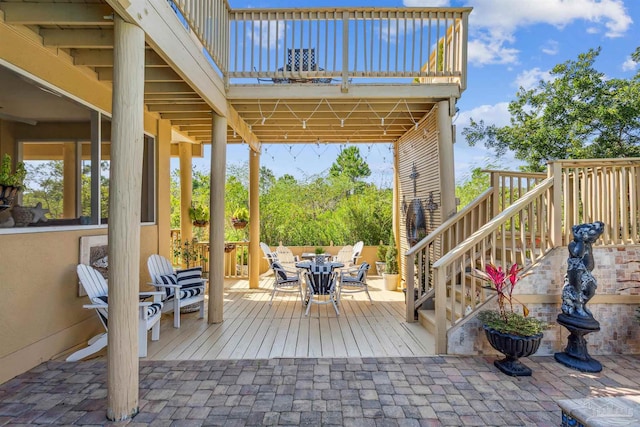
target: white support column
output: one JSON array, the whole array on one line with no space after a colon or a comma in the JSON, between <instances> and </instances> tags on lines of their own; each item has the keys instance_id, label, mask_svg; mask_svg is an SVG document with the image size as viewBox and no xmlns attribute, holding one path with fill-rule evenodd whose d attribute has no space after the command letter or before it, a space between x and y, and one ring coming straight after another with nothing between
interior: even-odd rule
<instances>
[{"instance_id":1,"label":"white support column","mask_svg":"<svg viewBox=\"0 0 640 427\"><path fill-rule=\"evenodd\" d=\"M212 112L211 170L210 183L210 220L209 288L208 323L221 323L223 319L224 275L224 233L226 161L227 127L227 119Z\"/></svg>"},{"instance_id":2,"label":"white support column","mask_svg":"<svg viewBox=\"0 0 640 427\"><path fill-rule=\"evenodd\" d=\"M260 241L259 202L259 181L260 159L260 153L253 151L250 147L249 152L249 206L250 210L249 219L249 284L250 288L254 289L259 287L259 271L261 258L260 253L261 251L259 245Z\"/></svg>"},{"instance_id":3,"label":"white support column","mask_svg":"<svg viewBox=\"0 0 640 427\"><path fill-rule=\"evenodd\" d=\"M76 218L77 206L78 199L76 197L77 192L78 170L76 167L76 149L77 143L73 142L63 143L63 218Z\"/></svg>"},{"instance_id":4,"label":"white support column","mask_svg":"<svg viewBox=\"0 0 640 427\"><path fill-rule=\"evenodd\" d=\"M441 190L441 197L442 221L444 222L456 212L455 195L455 178L454 165L453 142L452 120L450 114L450 108L449 101L440 101L438 104L437 119L439 159Z\"/></svg>"},{"instance_id":5,"label":"white support column","mask_svg":"<svg viewBox=\"0 0 640 427\"><path fill-rule=\"evenodd\" d=\"M102 215L101 212L101 158L102 160L101 151L102 146L101 133L101 113L96 111L91 111L91 224L100 224Z\"/></svg>"},{"instance_id":6,"label":"white support column","mask_svg":"<svg viewBox=\"0 0 640 427\"><path fill-rule=\"evenodd\" d=\"M158 153L157 184L156 190L157 198L157 211L156 215L158 227L158 253L166 258L171 259L170 236L171 231L170 220L171 209L170 202L170 192L166 190L170 188L170 177L171 171L170 164L171 142L172 135L171 128L171 123L168 119L158 120L158 139L156 144Z\"/></svg>"},{"instance_id":7,"label":"white support column","mask_svg":"<svg viewBox=\"0 0 640 427\"><path fill-rule=\"evenodd\" d=\"M192 197L192 147L190 143L186 142L179 142L179 149L180 171L180 213L181 239L182 243L192 240L192 223L189 217L189 209L191 205Z\"/></svg>"},{"instance_id":8,"label":"white support column","mask_svg":"<svg viewBox=\"0 0 640 427\"><path fill-rule=\"evenodd\" d=\"M143 111L145 33L138 27L125 22L116 14L114 32L114 57L113 102L110 177L110 197L108 234L109 250L109 320L107 368L108 399L107 418L116 421L127 420L139 412L138 389L139 385L138 336L138 304L140 257L140 223L141 178L143 150Z\"/></svg>"}]
</instances>

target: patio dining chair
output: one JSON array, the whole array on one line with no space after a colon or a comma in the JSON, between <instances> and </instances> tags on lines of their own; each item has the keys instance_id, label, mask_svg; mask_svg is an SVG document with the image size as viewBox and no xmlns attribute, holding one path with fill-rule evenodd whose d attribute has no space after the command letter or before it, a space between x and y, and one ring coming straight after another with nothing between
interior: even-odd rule
<instances>
[{"instance_id":1,"label":"patio dining chair","mask_svg":"<svg viewBox=\"0 0 640 427\"><path fill-rule=\"evenodd\" d=\"M292 251L287 247L280 244L274 251L276 255L277 259L282 265L291 270L295 268L295 262L299 262L299 258L293 255Z\"/></svg>"},{"instance_id":2,"label":"patio dining chair","mask_svg":"<svg viewBox=\"0 0 640 427\"><path fill-rule=\"evenodd\" d=\"M174 312L174 328L180 328L180 320L181 308L186 306L197 305L199 309L199 318L204 318L205 281L202 277L202 267L195 267L174 271L170 261L166 258L157 254L153 254L148 258L147 265L152 282L150 284L160 291L163 291L164 297L164 304L163 312Z\"/></svg>"},{"instance_id":3,"label":"patio dining chair","mask_svg":"<svg viewBox=\"0 0 640 427\"><path fill-rule=\"evenodd\" d=\"M298 292L302 302L304 305L304 295L303 295L301 278L298 270L292 270L284 268L280 262L276 260L272 263L271 267L274 272L275 278L271 297L269 305L271 305L276 292Z\"/></svg>"},{"instance_id":4,"label":"patio dining chair","mask_svg":"<svg viewBox=\"0 0 640 427\"><path fill-rule=\"evenodd\" d=\"M96 353L108 345L108 289L107 282L100 272L90 266L83 264L79 264L76 270L81 284L92 304L83 305L83 308L95 310L106 332L95 336L89 340L88 346L77 351L68 356L66 361L77 361ZM159 340L160 332L160 320L162 312L163 303L161 302L162 292L140 292L139 313L138 333L139 349L139 357L147 357L147 332L151 328L153 341ZM153 297L153 302L142 299Z\"/></svg>"},{"instance_id":5,"label":"patio dining chair","mask_svg":"<svg viewBox=\"0 0 640 427\"><path fill-rule=\"evenodd\" d=\"M349 245L346 245L339 250L337 255L333 259L334 263L335 262L341 263L348 267L352 266L353 252L353 247Z\"/></svg>"},{"instance_id":6,"label":"patio dining chair","mask_svg":"<svg viewBox=\"0 0 640 427\"><path fill-rule=\"evenodd\" d=\"M335 267L334 263L309 263L308 268L304 269L307 287L307 308L305 312L305 316L309 315L310 308L312 304L332 304L337 315L340 315L338 307L339 299L336 290L336 284L339 272Z\"/></svg>"},{"instance_id":7,"label":"patio dining chair","mask_svg":"<svg viewBox=\"0 0 640 427\"><path fill-rule=\"evenodd\" d=\"M368 289L367 278L367 274L370 266L367 262L363 262L358 268L354 268L347 270L341 272L338 290L338 301L341 297L342 292L351 293L362 292L366 292L371 304L373 303Z\"/></svg>"},{"instance_id":8,"label":"patio dining chair","mask_svg":"<svg viewBox=\"0 0 640 427\"><path fill-rule=\"evenodd\" d=\"M352 264L350 265L356 265L358 264L358 260L361 256L364 246L364 245L363 241L358 241L358 242L354 244L353 248L352 259Z\"/></svg>"}]
</instances>

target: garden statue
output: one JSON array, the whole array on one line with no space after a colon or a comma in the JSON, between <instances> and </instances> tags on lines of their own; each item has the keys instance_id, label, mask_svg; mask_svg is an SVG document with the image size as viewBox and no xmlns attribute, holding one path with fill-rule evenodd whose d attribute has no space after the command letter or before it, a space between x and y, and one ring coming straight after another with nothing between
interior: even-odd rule
<instances>
[{"instance_id":1,"label":"garden statue","mask_svg":"<svg viewBox=\"0 0 640 427\"><path fill-rule=\"evenodd\" d=\"M589 224L573 225L572 230L574 237L573 242L569 243L568 248L570 256L568 260L568 266L562 293L562 310L565 315L571 315L585 317L593 319L591 312L586 308L586 304L595 294L597 286L596 280L591 273L594 267L594 261L592 251L592 244L597 240L604 230L604 224L599 221Z\"/></svg>"},{"instance_id":2,"label":"garden statue","mask_svg":"<svg viewBox=\"0 0 640 427\"><path fill-rule=\"evenodd\" d=\"M584 335L600 330L599 322L593 318L592 313L587 309L586 304L595 294L597 283L594 277L591 273L594 267L594 260L592 250L592 245L604 231L604 223L596 220L596 222L577 225L572 226L573 241L569 243L568 248L569 254L567 271L562 292L562 312L557 319L558 323L568 329L570 333L565 351L554 355L556 360L566 366L585 372L600 372L602 368L601 363L590 357L587 351Z\"/></svg>"}]
</instances>

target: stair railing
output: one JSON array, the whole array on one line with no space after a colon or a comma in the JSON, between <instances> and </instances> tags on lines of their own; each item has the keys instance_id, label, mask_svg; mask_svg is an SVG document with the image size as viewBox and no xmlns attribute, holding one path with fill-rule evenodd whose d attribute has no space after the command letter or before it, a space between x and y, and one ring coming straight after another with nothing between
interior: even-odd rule
<instances>
[{"instance_id":1,"label":"stair railing","mask_svg":"<svg viewBox=\"0 0 640 427\"><path fill-rule=\"evenodd\" d=\"M405 281L407 292L406 317L407 322L415 322L415 309L434 295L433 282L433 265L442 255L462 242L482 226L533 188L547 176L542 173L534 173L511 171L500 171L486 170L490 175L490 187L465 207L439 226L423 239L411 248L405 255Z\"/></svg>"},{"instance_id":2,"label":"stair railing","mask_svg":"<svg viewBox=\"0 0 640 427\"><path fill-rule=\"evenodd\" d=\"M448 252L433 264L436 325L436 353L442 354L447 352L447 330L456 322L471 314L492 295L485 294L484 283L472 273L474 268L484 269L489 262L506 266L516 262L525 268L537 262L554 246L549 234L551 211L559 202L558 196L554 191L554 177L549 177L519 199L480 228L464 241ZM447 310L451 312L451 321L447 322ZM457 301L456 295L460 295L462 301Z\"/></svg>"}]
</instances>

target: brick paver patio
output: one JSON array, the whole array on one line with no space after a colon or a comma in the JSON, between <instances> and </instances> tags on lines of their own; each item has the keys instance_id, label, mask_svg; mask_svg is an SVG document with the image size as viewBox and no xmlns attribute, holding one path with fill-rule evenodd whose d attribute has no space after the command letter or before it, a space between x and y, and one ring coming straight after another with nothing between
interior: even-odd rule
<instances>
[{"instance_id":1,"label":"brick paver patio","mask_svg":"<svg viewBox=\"0 0 640 427\"><path fill-rule=\"evenodd\" d=\"M596 357L605 365L602 374L587 374L571 370L555 362L552 357L532 357L525 362L533 369L533 377L506 377L493 367L491 357L440 357L409 358L289 359L212 361L140 362L140 413L126 425L181 426L264 426L269 425L342 426L559 426L561 415L556 402L560 399L640 394L640 358L633 356ZM110 424L105 419L106 397L106 366L103 360L73 363L47 362L0 386L0 425L33 425L44 424L85 426Z\"/></svg>"}]
</instances>

